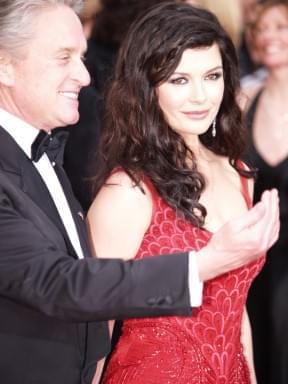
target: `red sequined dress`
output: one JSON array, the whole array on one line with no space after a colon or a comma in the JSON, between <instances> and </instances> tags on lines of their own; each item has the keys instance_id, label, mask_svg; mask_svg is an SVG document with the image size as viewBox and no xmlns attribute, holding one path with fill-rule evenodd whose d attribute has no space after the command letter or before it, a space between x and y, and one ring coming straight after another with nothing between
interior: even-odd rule
<instances>
[{"instance_id":1,"label":"red sequined dress","mask_svg":"<svg viewBox=\"0 0 288 384\"><path fill-rule=\"evenodd\" d=\"M241 321L249 287L264 263L264 256L257 261L233 271L220 276L204 284L203 303L201 307L194 309L191 317L165 317L132 319L124 321L120 339L113 353L104 376L104 384L250 384L250 378L248 368L240 341ZM183 219L177 218L174 210L168 206L155 190L151 187L154 206L151 223L135 258L139 259L153 255L180 252L193 249L198 250L205 246L213 234L205 230L199 229ZM249 208L252 204L249 197L247 179L241 177L243 193Z\"/></svg>"}]
</instances>

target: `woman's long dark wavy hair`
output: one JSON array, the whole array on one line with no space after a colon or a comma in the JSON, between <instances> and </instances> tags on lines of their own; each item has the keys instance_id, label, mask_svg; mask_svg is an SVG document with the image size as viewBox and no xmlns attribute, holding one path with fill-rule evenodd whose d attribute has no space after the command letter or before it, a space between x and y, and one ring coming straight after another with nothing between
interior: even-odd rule
<instances>
[{"instance_id":1,"label":"woman's long dark wavy hair","mask_svg":"<svg viewBox=\"0 0 288 384\"><path fill-rule=\"evenodd\" d=\"M212 138L211 128L200 137L201 143L216 154L228 157L231 165L240 173L250 177L250 173L238 167L237 163L244 149L245 143L241 112L235 99L239 87L238 66L237 56L232 42L213 14L208 11L185 4L166 2L150 9L144 16L134 22L120 49L113 81L106 100L106 115L100 145L95 182L95 192L99 190L113 170L118 167L123 168L139 188L144 175L150 179L159 193L178 214L198 226L203 226L207 210L198 202L205 185L204 179L197 169L195 156L185 143L182 137L169 126L159 105L155 89L168 79L175 70L185 50L189 48L209 47L216 43L220 49L223 65L225 90L222 103L217 116L217 136Z\"/></svg>"}]
</instances>

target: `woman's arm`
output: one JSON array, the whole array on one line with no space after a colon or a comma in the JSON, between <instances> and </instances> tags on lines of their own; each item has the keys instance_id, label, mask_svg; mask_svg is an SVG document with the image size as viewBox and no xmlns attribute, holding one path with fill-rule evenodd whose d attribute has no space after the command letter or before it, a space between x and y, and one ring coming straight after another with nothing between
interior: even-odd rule
<instances>
[{"instance_id":1,"label":"woman's arm","mask_svg":"<svg viewBox=\"0 0 288 384\"><path fill-rule=\"evenodd\" d=\"M106 182L111 185L102 187L89 210L87 218L90 237L93 251L96 257L108 258L112 255L127 260L133 258L136 254L142 241L145 232L150 224L152 212L152 200L149 192L146 187L142 185L144 189L145 194L137 187L133 186L131 179L123 172L114 173ZM105 358L98 362L96 371L93 379L92 384L98 384L102 374ZM110 336L111 338L114 326L114 320L110 320L109 325Z\"/></svg>"},{"instance_id":2,"label":"woman's arm","mask_svg":"<svg viewBox=\"0 0 288 384\"><path fill-rule=\"evenodd\" d=\"M133 258L136 254L151 220L152 210L152 199L148 188L143 184L144 194L139 187L134 186L133 182L127 174L123 172L117 172L111 176L107 181L107 185L103 186L97 195L87 215L88 223L88 228L93 249L96 256L102 258L116 257L127 260Z\"/></svg>"}]
</instances>

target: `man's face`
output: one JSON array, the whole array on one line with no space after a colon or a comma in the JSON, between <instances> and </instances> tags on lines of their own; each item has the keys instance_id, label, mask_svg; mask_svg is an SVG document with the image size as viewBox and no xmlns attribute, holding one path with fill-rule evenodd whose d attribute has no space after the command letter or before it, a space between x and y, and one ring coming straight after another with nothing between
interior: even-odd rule
<instances>
[{"instance_id":1,"label":"man's face","mask_svg":"<svg viewBox=\"0 0 288 384\"><path fill-rule=\"evenodd\" d=\"M78 108L78 96L81 88L89 84L90 77L82 61L83 55L86 49L86 42L80 21L71 9L64 5L41 12L35 19L35 33L33 38L24 48L23 58L14 60L12 66L13 82L9 89L9 108L6 109L37 128L48 131L56 127L69 125L77 122L79 117Z\"/></svg>"}]
</instances>

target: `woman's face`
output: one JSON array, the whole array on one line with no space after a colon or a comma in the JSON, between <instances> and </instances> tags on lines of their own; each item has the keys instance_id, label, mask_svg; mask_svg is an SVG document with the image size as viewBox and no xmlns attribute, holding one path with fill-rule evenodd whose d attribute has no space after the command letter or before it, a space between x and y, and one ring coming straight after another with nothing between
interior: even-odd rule
<instances>
[{"instance_id":1,"label":"woman's face","mask_svg":"<svg viewBox=\"0 0 288 384\"><path fill-rule=\"evenodd\" d=\"M278 5L267 9L260 17L260 18L256 25L255 34L255 42L259 57L260 62L269 69L280 68L278 67L288 66L288 8L283 5Z\"/></svg>"},{"instance_id":2,"label":"woman's face","mask_svg":"<svg viewBox=\"0 0 288 384\"><path fill-rule=\"evenodd\" d=\"M179 133L184 139L188 145L198 139L198 135L204 134L209 128L216 116L223 98L224 86L222 59L218 45L215 44L210 47L188 49L184 51L181 59L175 71L166 82L162 83L157 89L158 101L166 119L172 129Z\"/></svg>"}]
</instances>

